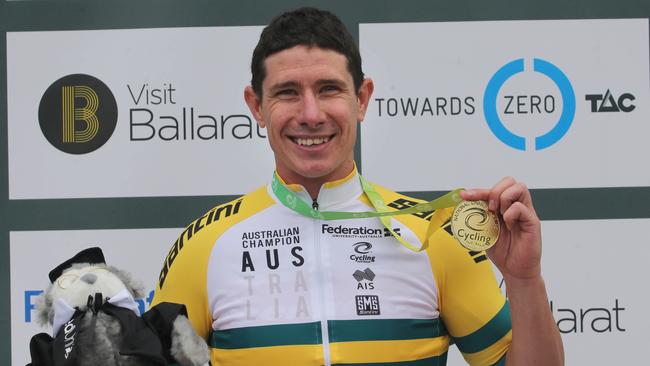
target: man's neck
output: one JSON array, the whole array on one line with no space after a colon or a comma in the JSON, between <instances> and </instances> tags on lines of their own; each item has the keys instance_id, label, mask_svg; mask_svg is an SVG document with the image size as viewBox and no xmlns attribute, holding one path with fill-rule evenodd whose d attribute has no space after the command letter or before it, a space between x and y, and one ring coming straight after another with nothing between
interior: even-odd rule
<instances>
[{"instance_id":1,"label":"man's neck","mask_svg":"<svg viewBox=\"0 0 650 366\"><path fill-rule=\"evenodd\" d=\"M310 180L302 184L303 186L307 191L312 199L312 200L316 200L318 197L318 195L323 184L327 182L327 180L320 180L320 179L314 181Z\"/></svg>"},{"instance_id":2,"label":"man's neck","mask_svg":"<svg viewBox=\"0 0 650 366\"><path fill-rule=\"evenodd\" d=\"M355 168L354 162L352 162L349 168L342 169L338 172L333 172L330 174L320 177L307 177L301 176L293 172L289 173L276 170L286 184L298 184L303 186L313 200L316 200L322 186L326 183L342 179L348 176Z\"/></svg>"}]
</instances>

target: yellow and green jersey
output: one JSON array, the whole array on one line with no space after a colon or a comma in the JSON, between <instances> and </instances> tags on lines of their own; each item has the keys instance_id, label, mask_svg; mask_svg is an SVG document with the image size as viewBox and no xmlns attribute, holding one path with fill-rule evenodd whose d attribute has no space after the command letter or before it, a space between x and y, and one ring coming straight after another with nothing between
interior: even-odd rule
<instances>
[{"instance_id":1,"label":"yellow and green jersey","mask_svg":"<svg viewBox=\"0 0 650 366\"><path fill-rule=\"evenodd\" d=\"M185 304L194 329L210 344L212 365L445 365L449 345L454 342L471 365L503 364L511 338L510 316L507 302L498 288L490 263L483 253L470 252L459 245L449 234L448 221L431 238L427 250L415 253L401 245L376 218L323 221L302 216L279 203L269 185L229 203L215 207L189 225L172 246L160 274L153 304L165 301ZM302 186L288 185L298 196L323 211L367 211L371 209L355 171L343 180L325 184L314 203ZM392 217L393 228L410 243L423 245L430 215L451 216L449 209L434 212ZM397 209L413 206L417 201L373 184L388 206Z\"/></svg>"}]
</instances>

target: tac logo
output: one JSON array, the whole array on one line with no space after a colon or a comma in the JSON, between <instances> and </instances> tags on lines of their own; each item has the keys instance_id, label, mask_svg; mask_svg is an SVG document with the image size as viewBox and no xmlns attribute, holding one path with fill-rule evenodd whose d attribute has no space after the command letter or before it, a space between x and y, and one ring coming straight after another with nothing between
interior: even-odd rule
<instances>
[{"instance_id":1,"label":"tac logo","mask_svg":"<svg viewBox=\"0 0 650 366\"><path fill-rule=\"evenodd\" d=\"M105 144L114 132L117 121L117 103L110 89L100 80L92 76L83 74L72 74L61 78L56 81L46 90L41 99L39 107L39 122L42 133L53 146L62 151L71 154L85 154L96 150Z\"/></svg>"},{"instance_id":2,"label":"tac logo","mask_svg":"<svg viewBox=\"0 0 650 366\"><path fill-rule=\"evenodd\" d=\"M590 102L591 112L625 112L627 113L632 111L637 107L630 103L635 100L635 96L630 93L622 93L619 97L615 98L608 88L605 94L589 94L585 95L585 100Z\"/></svg>"},{"instance_id":3,"label":"tac logo","mask_svg":"<svg viewBox=\"0 0 650 366\"><path fill-rule=\"evenodd\" d=\"M555 65L543 59L534 58L532 63L533 71L550 79L560 91L562 102L562 110L558 120L550 130L534 138L534 150L541 150L549 147L561 140L568 131L575 117L576 101L574 90L567 76ZM490 79L484 92L483 108L486 121L493 134L503 143L517 150L526 150L526 138L515 133L506 127L499 116L497 98L502 87L509 79L517 74L524 72L524 58L509 62L501 67ZM551 95L505 95L505 103L504 114L550 114L556 111L556 99Z\"/></svg>"}]
</instances>

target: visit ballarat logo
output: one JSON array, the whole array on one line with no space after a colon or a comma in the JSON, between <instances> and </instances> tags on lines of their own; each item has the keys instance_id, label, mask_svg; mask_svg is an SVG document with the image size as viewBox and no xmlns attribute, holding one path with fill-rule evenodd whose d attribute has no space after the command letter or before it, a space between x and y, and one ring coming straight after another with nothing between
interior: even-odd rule
<instances>
[{"instance_id":1,"label":"visit ballarat logo","mask_svg":"<svg viewBox=\"0 0 650 366\"><path fill-rule=\"evenodd\" d=\"M92 152L98 149L106 143L112 135L116 126L118 113L116 100L110 89L100 80L92 76L84 74L73 74L62 77L49 86L41 98L38 115L41 131L50 144L61 151L71 154L84 154Z\"/></svg>"}]
</instances>

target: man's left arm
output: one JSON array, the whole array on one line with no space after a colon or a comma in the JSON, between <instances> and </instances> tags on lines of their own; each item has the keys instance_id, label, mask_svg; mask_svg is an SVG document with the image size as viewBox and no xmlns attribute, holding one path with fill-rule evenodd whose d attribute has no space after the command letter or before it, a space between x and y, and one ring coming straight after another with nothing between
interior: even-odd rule
<instances>
[{"instance_id":1,"label":"man's left arm","mask_svg":"<svg viewBox=\"0 0 650 366\"><path fill-rule=\"evenodd\" d=\"M490 189L476 189L465 191L461 194L464 200L486 200L490 210L499 214L501 218L501 230L497 243L486 252L500 271L504 278L510 303L512 326L512 342L508 351L506 365L564 365L564 354L562 342L557 326L551 312L545 287L541 272L541 224L534 209L530 193L526 186L509 177L502 180Z\"/></svg>"}]
</instances>

